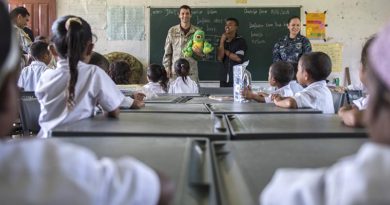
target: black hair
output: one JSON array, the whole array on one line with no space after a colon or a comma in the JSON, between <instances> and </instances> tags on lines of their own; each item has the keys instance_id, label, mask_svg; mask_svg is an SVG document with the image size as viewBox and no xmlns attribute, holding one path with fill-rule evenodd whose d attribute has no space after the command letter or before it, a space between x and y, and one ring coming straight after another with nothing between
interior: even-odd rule
<instances>
[{"instance_id":1,"label":"black hair","mask_svg":"<svg viewBox=\"0 0 390 205\"><path fill-rule=\"evenodd\" d=\"M117 61L115 61L110 64L109 73L109 74L113 81L117 84L129 84L129 80L131 73L130 65L125 61L121 60Z\"/></svg>"},{"instance_id":2,"label":"black hair","mask_svg":"<svg viewBox=\"0 0 390 205\"><path fill-rule=\"evenodd\" d=\"M82 60L82 55L88 45L88 42L92 42L92 33L90 25L83 19L79 17L69 15L58 18L54 23L52 27L52 38L51 40L54 44L56 49L59 56L64 59L68 59L70 74L68 89L68 95L67 104L68 108L72 108L74 104L75 92L75 86L77 82L78 76L77 63Z\"/></svg>"},{"instance_id":3,"label":"black hair","mask_svg":"<svg viewBox=\"0 0 390 205\"><path fill-rule=\"evenodd\" d=\"M42 60L45 54L49 54L49 52L48 48L49 44L43 41L36 41L31 44L29 50L30 48L30 55L36 60Z\"/></svg>"},{"instance_id":4,"label":"black hair","mask_svg":"<svg viewBox=\"0 0 390 205\"><path fill-rule=\"evenodd\" d=\"M153 82L158 82L166 93L168 90L168 85L167 85L169 80L167 76L167 72L165 70L161 65L155 64L150 64L147 69L147 75L149 79Z\"/></svg>"},{"instance_id":5,"label":"black hair","mask_svg":"<svg viewBox=\"0 0 390 205\"><path fill-rule=\"evenodd\" d=\"M182 58L179 58L175 63L175 71L178 76L181 76L185 84L187 84L187 76L189 75L190 67L189 63L186 59Z\"/></svg>"},{"instance_id":6,"label":"black hair","mask_svg":"<svg viewBox=\"0 0 390 205\"><path fill-rule=\"evenodd\" d=\"M34 41L47 41L47 38L48 37L39 35L35 37Z\"/></svg>"},{"instance_id":7,"label":"black hair","mask_svg":"<svg viewBox=\"0 0 390 205\"><path fill-rule=\"evenodd\" d=\"M9 13L11 19L15 19L18 15L24 16L22 17L30 16L30 14L26 8L21 6L19 7L17 7L13 9L10 13L10 15Z\"/></svg>"},{"instance_id":8,"label":"black hair","mask_svg":"<svg viewBox=\"0 0 390 205\"><path fill-rule=\"evenodd\" d=\"M287 24L291 24L289 23L294 19L299 19L300 22L301 20L302 19L298 16L293 16L289 18L287 22Z\"/></svg>"},{"instance_id":9,"label":"black hair","mask_svg":"<svg viewBox=\"0 0 390 205\"><path fill-rule=\"evenodd\" d=\"M296 74L298 70L298 62L289 62L293 68L293 72L294 71L292 80L296 80Z\"/></svg>"},{"instance_id":10,"label":"black hair","mask_svg":"<svg viewBox=\"0 0 390 205\"><path fill-rule=\"evenodd\" d=\"M313 80L317 81L324 80L328 77L331 72L332 64L330 57L325 53L321 52L313 52L309 53L304 53L300 59L302 67L311 77Z\"/></svg>"},{"instance_id":11,"label":"black hair","mask_svg":"<svg viewBox=\"0 0 390 205\"><path fill-rule=\"evenodd\" d=\"M370 133L370 137L375 140L374 141L382 143L390 144L390 139L388 133L388 129L381 129L388 125L388 120L390 117L390 89L381 79L378 74L374 69L367 69L367 78L369 83L367 86L369 95L369 100L368 105L366 111L364 115L364 122L372 124L368 128L368 133ZM375 132L375 135L371 134Z\"/></svg>"},{"instance_id":12,"label":"black hair","mask_svg":"<svg viewBox=\"0 0 390 205\"><path fill-rule=\"evenodd\" d=\"M292 65L289 62L279 61L274 63L271 66L270 72L275 80L283 86L287 85L293 78L294 73L294 69Z\"/></svg>"},{"instance_id":13,"label":"black hair","mask_svg":"<svg viewBox=\"0 0 390 205\"><path fill-rule=\"evenodd\" d=\"M187 5L182 5L179 9L179 14L181 9L189 10L190 14L192 13L191 7Z\"/></svg>"},{"instance_id":14,"label":"black hair","mask_svg":"<svg viewBox=\"0 0 390 205\"><path fill-rule=\"evenodd\" d=\"M91 58L89 62L89 64L95 65L100 67L101 68L108 74L109 73L110 65L110 64L106 57L97 52L92 52Z\"/></svg>"},{"instance_id":15,"label":"black hair","mask_svg":"<svg viewBox=\"0 0 390 205\"><path fill-rule=\"evenodd\" d=\"M239 26L239 22L238 19L230 17L226 19L225 22L230 21L236 22L235 23L237 27Z\"/></svg>"},{"instance_id":16,"label":"black hair","mask_svg":"<svg viewBox=\"0 0 390 205\"><path fill-rule=\"evenodd\" d=\"M372 43L375 38L375 34L374 36L371 36L365 43L362 50L361 55L361 59L362 69L365 70L370 66L369 64L368 49Z\"/></svg>"}]
</instances>

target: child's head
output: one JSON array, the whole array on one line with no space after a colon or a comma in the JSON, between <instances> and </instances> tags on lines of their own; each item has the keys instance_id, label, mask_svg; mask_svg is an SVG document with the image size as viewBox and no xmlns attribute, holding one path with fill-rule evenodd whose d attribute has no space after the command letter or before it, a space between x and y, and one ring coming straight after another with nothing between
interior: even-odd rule
<instances>
[{"instance_id":1,"label":"child's head","mask_svg":"<svg viewBox=\"0 0 390 205\"><path fill-rule=\"evenodd\" d=\"M0 71L0 137L7 135L14 122L16 116L18 111L18 89L16 85L17 80L18 76L18 69L20 61L20 52L17 41L16 36L12 31L12 27L9 16L7 8L3 1L0 4Z\"/></svg>"},{"instance_id":2,"label":"child's head","mask_svg":"<svg viewBox=\"0 0 390 205\"><path fill-rule=\"evenodd\" d=\"M293 66L289 63L287 62L279 61L274 63L270 66L269 71L268 80L271 86L275 86L279 88L280 88L288 84L292 79L294 74L294 70Z\"/></svg>"},{"instance_id":3,"label":"child's head","mask_svg":"<svg viewBox=\"0 0 390 205\"><path fill-rule=\"evenodd\" d=\"M167 91L167 84L168 80L167 73L164 68L160 65L156 64L150 64L148 68L147 69L147 77L149 81L154 82L159 82L162 87L164 91Z\"/></svg>"},{"instance_id":4,"label":"child's head","mask_svg":"<svg viewBox=\"0 0 390 205\"><path fill-rule=\"evenodd\" d=\"M361 54L361 68L359 72L359 77L362 83L366 86L366 80L367 70L370 69L369 66L368 48L370 47L372 43L375 38L375 36L371 36L366 42L363 47Z\"/></svg>"},{"instance_id":5,"label":"child's head","mask_svg":"<svg viewBox=\"0 0 390 205\"><path fill-rule=\"evenodd\" d=\"M93 49L92 38L92 33L90 25L86 21L79 17L73 16L64 16L57 19L54 23L52 27L52 33L53 35L51 40L54 44L56 52L60 58L64 59L68 59L69 68L70 72L70 76L68 88L68 95L67 104L68 108L72 108L74 104L74 98L75 86L77 82L78 74L77 65L80 60L88 62Z\"/></svg>"},{"instance_id":6,"label":"child's head","mask_svg":"<svg viewBox=\"0 0 390 205\"><path fill-rule=\"evenodd\" d=\"M298 70L296 76L299 83L303 85L308 85L312 83L313 82L324 80L328 77L331 72L332 65L330 57L325 53L321 52L313 52L309 53L303 54L299 61L298 66Z\"/></svg>"},{"instance_id":7,"label":"child's head","mask_svg":"<svg viewBox=\"0 0 390 205\"><path fill-rule=\"evenodd\" d=\"M390 126L389 128L390 121L390 24L383 31L379 33L368 49L370 69L367 69L367 79L369 82L367 85L370 100L369 100L367 109L364 117L368 130L370 136L374 141L390 145Z\"/></svg>"},{"instance_id":8,"label":"child's head","mask_svg":"<svg viewBox=\"0 0 390 205\"><path fill-rule=\"evenodd\" d=\"M50 43L48 38L46 36L42 36L40 35L35 37L34 42L39 41L43 41L47 43Z\"/></svg>"},{"instance_id":9,"label":"child's head","mask_svg":"<svg viewBox=\"0 0 390 205\"><path fill-rule=\"evenodd\" d=\"M98 66L103 69L106 73L109 73L109 69L110 65L109 61L102 55L96 52L92 52L92 54L89 63L90 64Z\"/></svg>"},{"instance_id":10,"label":"child's head","mask_svg":"<svg viewBox=\"0 0 390 205\"><path fill-rule=\"evenodd\" d=\"M113 81L117 84L129 84L129 80L131 73L130 65L125 61L115 61L110 64L109 73L109 74Z\"/></svg>"},{"instance_id":11,"label":"child's head","mask_svg":"<svg viewBox=\"0 0 390 205\"><path fill-rule=\"evenodd\" d=\"M30 47L30 54L34 59L42 62L46 64L47 66L51 61L51 55L48 49L49 44L43 41L35 41L37 42L33 42Z\"/></svg>"},{"instance_id":12,"label":"child's head","mask_svg":"<svg viewBox=\"0 0 390 205\"><path fill-rule=\"evenodd\" d=\"M189 62L185 59L183 58L181 58L176 61L174 66L176 74L179 76L181 76L184 82L186 83L187 77L189 74L190 70L190 66Z\"/></svg>"}]
</instances>

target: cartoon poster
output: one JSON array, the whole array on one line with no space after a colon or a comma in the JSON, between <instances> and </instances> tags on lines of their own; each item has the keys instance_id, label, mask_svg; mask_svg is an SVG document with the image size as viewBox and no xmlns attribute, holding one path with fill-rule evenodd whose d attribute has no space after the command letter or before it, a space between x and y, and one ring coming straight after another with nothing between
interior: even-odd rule
<instances>
[{"instance_id":1,"label":"cartoon poster","mask_svg":"<svg viewBox=\"0 0 390 205\"><path fill-rule=\"evenodd\" d=\"M324 13L306 13L306 37L310 39L325 39L326 35L326 26L325 22L326 16L326 12L322 12Z\"/></svg>"}]
</instances>

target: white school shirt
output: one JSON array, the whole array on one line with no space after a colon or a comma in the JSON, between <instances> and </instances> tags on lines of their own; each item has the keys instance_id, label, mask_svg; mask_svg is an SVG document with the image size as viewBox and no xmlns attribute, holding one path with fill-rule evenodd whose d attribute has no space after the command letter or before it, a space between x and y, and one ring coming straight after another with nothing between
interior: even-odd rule
<instances>
[{"instance_id":1,"label":"white school shirt","mask_svg":"<svg viewBox=\"0 0 390 205\"><path fill-rule=\"evenodd\" d=\"M309 205L316 204L327 205L384 204L390 204L390 196L389 192L390 188L390 146L367 142L360 149L357 154L343 159L329 168L313 169L283 169L277 170L271 181L264 190L260 198L261 204L264 205L276 204L285 205Z\"/></svg>"},{"instance_id":2,"label":"white school shirt","mask_svg":"<svg viewBox=\"0 0 390 205\"><path fill-rule=\"evenodd\" d=\"M18 87L23 88L25 92L26 91L35 91L36 87L41 76L44 71L49 68L46 64L40 61L33 61L30 65L22 69L18 82Z\"/></svg>"},{"instance_id":3,"label":"white school shirt","mask_svg":"<svg viewBox=\"0 0 390 205\"><path fill-rule=\"evenodd\" d=\"M360 110L364 110L367 109L368 101L369 97L368 99L368 94L366 97L362 97L356 100L353 100L353 104Z\"/></svg>"},{"instance_id":4,"label":"white school shirt","mask_svg":"<svg viewBox=\"0 0 390 205\"><path fill-rule=\"evenodd\" d=\"M130 157L124 157L116 160L108 158L97 159L94 153L89 150L79 146L61 142L53 139L49 140L36 139L32 140L26 140L6 142L0 142L0 197L3 204L45 204L104 205L117 205L122 204L139 205L137 204L156 205L160 194L160 184L159 179L155 171L139 161Z\"/></svg>"},{"instance_id":5,"label":"white school shirt","mask_svg":"<svg viewBox=\"0 0 390 205\"><path fill-rule=\"evenodd\" d=\"M99 104L103 109L105 111L112 111L119 107L124 100L131 100L124 97L110 77L99 67L79 61L77 66L78 72L78 78L75 87L75 91L74 106L72 110L68 109L66 104L67 100L67 92L68 82L70 77L68 61L63 59L57 62L57 69L49 69L44 72L38 83L35 93L41 106L41 111L39 119L41 130L37 137L48 138L48 132L55 127L59 125L87 118L94 115L95 106Z\"/></svg>"},{"instance_id":6,"label":"white school shirt","mask_svg":"<svg viewBox=\"0 0 390 205\"><path fill-rule=\"evenodd\" d=\"M198 86L196 82L192 80L188 75L187 77L186 84L183 80L182 77L177 77L174 81L170 83L169 89L169 93L174 93L172 94L179 93L198 93Z\"/></svg>"},{"instance_id":7,"label":"white school shirt","mask_svg":"<svg viewBox=\"0 0 390 205\"><path fill-rule=\"evenodd\" d=\"M295 81L290 81L290 83L272 92L271 94L279 94L283 97L289 97L294 96L294 94L303 90L303 87L300 85ZM264 98L266 103L272 103L271 95L268 96Z\"/></svg>"},{"instance_id":8,"label":"white school shirt","mask_svg":"<svg viewBox=\"0 0 390 205\"><path fill-rule=\"evenodd\" d=\"M295 80L293 80L289 82L289 85L294 94L299 92L303 90L304 88Z\"/></svg>"},{"instance_id":9,"label":"white school shirt","mask_svg":"<svg viewBox=\"0 0 390 205\"><path fill-rule=\"evenodd\" d=\"M150 93L156 94L163 93L167 93L158 82L151 82L147 83L147 84L143 86L145 92Z\"/></svg>"},{"instance_id":10,"label":"white school shirt","mask_svg":"<svg viewBox=\"0 0 390 205\"><path fill-rule=\"evenodd\" d=\"M318 81L311 84L305 88L300 92L296 93L293 97L295 99L298 108L309 107L315 109L320 110L324 113L329 113L334 114L335 112L334 110L333 99L332 95L329 89L326 85L326 81L324 80L320 80L322 81Z\"/></svg>"}]
</instances>

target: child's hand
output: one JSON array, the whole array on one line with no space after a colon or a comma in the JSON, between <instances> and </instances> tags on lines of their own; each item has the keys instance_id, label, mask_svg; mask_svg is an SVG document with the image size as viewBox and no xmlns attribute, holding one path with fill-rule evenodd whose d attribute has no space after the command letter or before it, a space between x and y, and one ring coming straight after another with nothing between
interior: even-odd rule
<instances>
[{"instance_id":1,"label":"child's hand","mask_svg":"<svg viewBox=\"0 0 390 205\"><path fill-rule=\"evenodd\" d=\"M246 99L253 99L253 95L250 87L248 87L250 86L246 87L241 91L241 95Z\"/></svg>"},{"instance_id":2,"label":"child's hand","mask_svg":"<svg viewBox=\"0 0 390 205\"><path fill-rule=\"evenodd\" d=\"M133 95L133 99L141 101L143 101L146 96L144 93L136 92L134 92Z\"/></svg>"},{"instance_id":3,"label":"child's hand","mask_svg":"<svg viewBox=\"0 0 390 205\"><path fill-rule=\"evenodd\" d=\"M270 95L268 93L262 92L258 92L258 95L262 97L267 97Z\"/></svg>"},{"instance_id":4,"label":"child's hand","mask_svg":"<svg viewBox=\"0 0 390 205\"><path fill-rule=\"evenodd\" d=\"M137 100L135 99L133 102L132 106L131 104L131 109L139 109L145 106L145 103L143 101Z\"/></svg>"},{"instance_id":5,"label":"child's hand","mask_svg":"<svg viewBox=\"0 0 390 205\"><path fill-rule=\"evenodd\" d=\"M282 96L279 94L272 94L271 96L271 100L274 101L278 101L282 100Z\"/></svg>"},{"instance_id":6,"label":"child's hand","mask_svg":"<svg viewBox=\"0 0 390 205\"><path fill-rule=\"evenodd\" d=\"M346 106L342 106L341 109L340 107L338 113L341 113L352 109L354 107L351 105L344 105Z\"/></svg>"}]
</instances>

